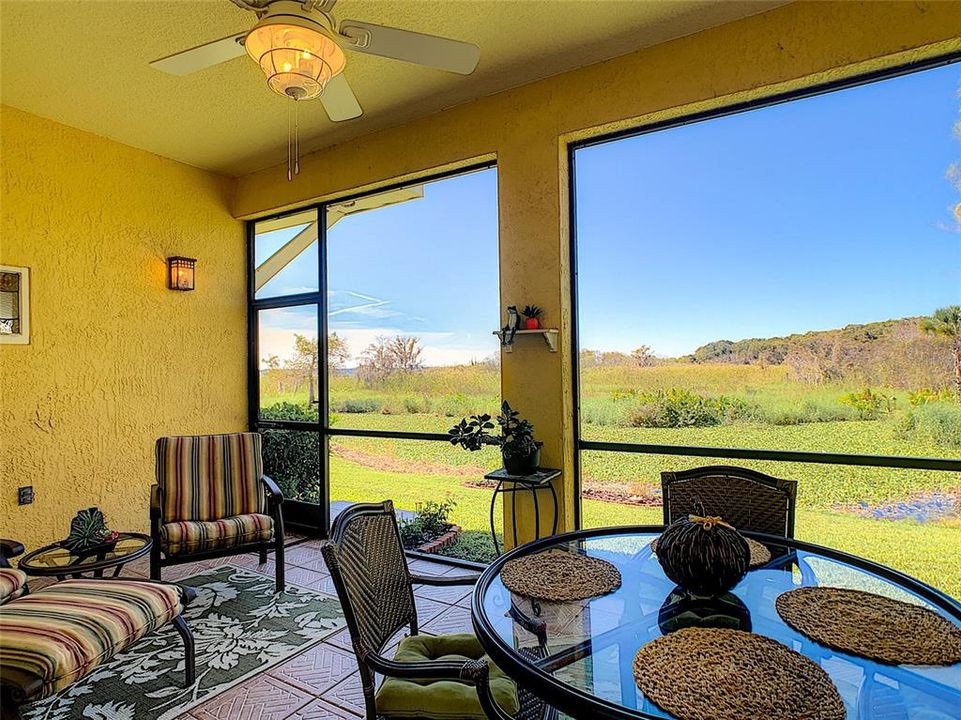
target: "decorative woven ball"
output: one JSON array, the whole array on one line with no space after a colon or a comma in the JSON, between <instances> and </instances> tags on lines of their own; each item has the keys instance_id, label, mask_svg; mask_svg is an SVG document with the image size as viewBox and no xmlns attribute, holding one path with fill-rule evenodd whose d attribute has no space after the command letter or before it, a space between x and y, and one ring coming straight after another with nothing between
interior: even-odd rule
<instances>
[{"instance_id":1,"label":"decorative woven ball","mask_svg":"<svg viewBox=\"0 0 961 720\"><path fill-rule=\"evenodd\" d=\"M715 596L724 594L736 585L745 574L749 566L750 550L748 544L735 528L718 517L691 516L679 519L666 528L658 540L657 557L667 577L685 590L700 596Z\"/></svg>"}]
</instances>

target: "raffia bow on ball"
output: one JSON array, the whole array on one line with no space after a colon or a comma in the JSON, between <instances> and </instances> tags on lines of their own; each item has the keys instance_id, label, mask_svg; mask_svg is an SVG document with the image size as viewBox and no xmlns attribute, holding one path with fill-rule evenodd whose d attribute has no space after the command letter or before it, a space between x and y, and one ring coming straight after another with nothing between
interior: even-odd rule
<instances>
[{"instance_id":1,"label":"raffia bow on ball","mask_svg":"<svg viewBox=\"0 0 961 720\"><path fill-rule=\"evenodd\" d=\"M683 589L693 594L703 596L716 596L727 592L739 582L749 567L750 550L746 541L731 524L716 516L690 515L679 519L666 528L658 540L657 557L667 577Z\"/></svg>"},{"instance_id":2,"label":"raffia bow on ball","mask_svg":"<svg viewBox=\"0 0 961 720\"><path fill-rule=\"evenodd\" d=\"M707 516L689 515L688 520L692 523L698 523L702 525L705 530L709 530L718 525L723 526L732 530L737 530L734 526L724 521L721 517L715 516Z\"/></svg>"}]
</instances>

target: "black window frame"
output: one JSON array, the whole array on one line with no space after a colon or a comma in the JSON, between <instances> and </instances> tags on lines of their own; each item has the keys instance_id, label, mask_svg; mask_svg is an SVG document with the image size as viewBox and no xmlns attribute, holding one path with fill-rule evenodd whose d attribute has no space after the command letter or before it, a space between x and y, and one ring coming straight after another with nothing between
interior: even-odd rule
<instances>
[{"instance_id":1,"label":"black window frame","mask_svg":"<svg viewBox=\"0 0 961 720\"><path fill-rule=\"evenodd\" d=\"M850 466L863 466L961 472L961 459L762 449L756 448L716 447L586 440L581 437L580 355L578 305L576 183L576 152L581 149L691 124L702 122L877 82L961 62L961 50L798 89L766 96L607 133L567 143L570 308L573 409L573 431L574 513L576 530L582 529L582 476L581 453L585 451L615 452L744 460L760 460Z\"/></svg>"},{"instance_id":2,"label":"black window frame","mask_svg":"<svg viewBox=\"0 0 961 720\"><path fill-rule=\"evenodd\" d=\"M357 437L450 442L447 433L356 429L332 427L329 423L329 381L327 361L328 311L326 295L328 284L326 210L330 206L416 185L426 184L497 167L496 159L490 159L439 172L426 173L417 177L363 191L334 196L321 202L306 204L246 221L247 249L248 329L248 426L251 431L272 430L293 430L315 432L319 437L319 453L320 483L318 504L295 500L284 500L285 522L294 529L324 538L328 537L330 526L329 438L334 437ZM318 419L317 423L281 420L261 420L260 415L259 349L259 310L311 305L317 306L318 360L317 396L318 406ZM256 276L255 239L256 224L311 210L317 214L318 232L318 289L312 292L256 299ZM408 555L475 569L484 565L473 562L408 551Z\"/></svg>"}]
</instances>

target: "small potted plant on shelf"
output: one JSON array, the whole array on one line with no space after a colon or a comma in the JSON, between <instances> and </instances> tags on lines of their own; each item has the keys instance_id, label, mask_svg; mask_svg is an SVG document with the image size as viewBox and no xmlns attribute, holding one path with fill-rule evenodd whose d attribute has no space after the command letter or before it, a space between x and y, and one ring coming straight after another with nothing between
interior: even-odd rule
<instances>
[{"instance_id":1,"label":"small potted plant on shelf","mask_svg":"<svg viewBox=\"0 0 961 720\"><path fill-rule=\"evenodd\" d=\"M463 419L449 430L451 444L460 446L470 451L480 450L484 445L500 446L505 470L511 475L520 476L533 474L539 466L541 443L533 440L533 426L529 421L520 419L519 413L511 408L508 402L504 401L501 407L501 412L496 419L496 423L501 429L499 434L489 432L496 427L489 414L475 415Z\"/></svg>"},{"instance_id":2,"label":"small potted plant on shelf","mask_svg":"<svg viewBox=\"0 0 961 720\"><path fill-rule=\"evenodd\" d=\"M543 310L539 306L533 305L526 305L523 310L522 313L526 319L525 322L525 329L530 330L542 329L540 319L543 314Z\"/></svg>"}]
</instances>

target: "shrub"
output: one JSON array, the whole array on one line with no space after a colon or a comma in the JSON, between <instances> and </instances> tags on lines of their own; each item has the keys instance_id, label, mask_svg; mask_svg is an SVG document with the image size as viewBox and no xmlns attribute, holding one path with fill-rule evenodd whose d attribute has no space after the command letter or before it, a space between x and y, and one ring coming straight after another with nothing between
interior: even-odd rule
<instances>
[{"instance_id":1,"label":"shrub","mask_svg":"<svg viewBox=\"0 0 961 720\"><path fill-rule=\"evenodd\" d=\"M319 499L320 453L319 437L316 433L290 430L264 429L262 433L262 449L265 473L276 481L286 498L315 502ZM261 409L262 419L280 419L313 422L317 420L317 410L308 407L285 402Z\"/></svg>"},{"instance_id":2,"label":"shrub","mask_svg":"<svg viewBox=\"0 0 961 720\"><path fill-rule=\"evenodd\" d=\"M748 406L742 399L724 396L706 397L682 388L672 388L666 391L662 390L637 395L640 403L628 413L628 423L634 427L679 428L688 427L705 427L732 423L747 413Z\"/></svg>"},{"instance_id":3,"label":"shrub","mask_svg":"<svg viewBox=\"0 0 961 720\"><path fill-rule=\"evenodd\" d=\"M950 390L946 389L936 391L926 388L921 388L915 391L909 392L908 399L909 404L913 407L924 405L935 402L946 401L950 401L954 398Z\"/></svg>"},{"instance_id":4,"label":"shrub","mask_svg":"<svg viewBox=\"0 0 961 720\"><path fill-rule=\"evenodd\" d=\"M952 449L961 448L961 406L947 403L928 403L917 407L907 414L901 424L902 431L919 439L928 439L943 448Z\"/></svg>"},{"instance_id":5,"label":"shrub","mask_svg":"<svg viewBox=\"0 0 961 720\"><path fill-rule=\"evenodd\" d=\"M891 413L897 398L875 391L868 387L859 392L848 393L839 397L839 402L855 409L862 420L875 420L883 413Z\"/></svg>"},{"instance_id":6,"label":"shrub","mask_svg":"<svg viewBox=\"0 0 961 720\"><path fill-rule=\"evenodd\" d=\"M473 530L462 532L452 544L442 550L444 556L488 564L493 561L497 556L490 533L486 531Z\"/></svg>"},{"instance_id":7,"label":"shrub","mask_svg":"<svg viewBox=\"0 0 961 720\"><path fill-rule=\"evenodd\" d=\"M375 398L348 398L335 403L330 407L335 412L348 414L353 413L371 413L381 411L383 403Z\"/></svg>"},{"instance_id":8,"label":"shrub","mask_svg":"<svg viewBox=\"0 0 961 720\"><path fill-rule=\"evenodd\" d=\"M456 504L453 498L449 497L440 503L430 500L423 502L414 518L400 522L399 527L402 543L406 549L414 549L444 534L450 527L449 517Z\"/></svg>"}]
</instances>

